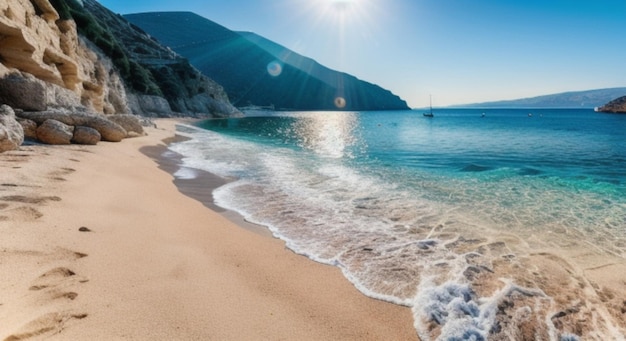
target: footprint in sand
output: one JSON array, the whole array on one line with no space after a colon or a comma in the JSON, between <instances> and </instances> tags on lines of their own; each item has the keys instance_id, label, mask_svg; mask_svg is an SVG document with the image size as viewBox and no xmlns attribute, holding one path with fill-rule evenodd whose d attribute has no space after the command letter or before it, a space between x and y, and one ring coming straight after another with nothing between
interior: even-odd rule
<instances>
[{"instance_id":1,"label":"footprint in sand","mask_svg":"<svg viewBox=\"0 0 626 341\"><path fill-rule=\"evenodd\" d=\"M48 173L48 177L53 180L62 181L66 181L66 179L62 176L75 172L75 169L65 167L58 170Z\"/></svg>"},{"instance_id":2,"label":"footprint in sand","mask_svg":"<svg viewBox=\"0 0 626 341\"><path fill-rule=\"evenodd\" d=\"M52 299L65 299L74 300L78 295L78 293L74 292L57 292L52 294Z\"/></svg>"},{"instance_id":3,"label":"footprint in sand","mask_svg":"<svg viewBox=\"0 0 626 341\"><path fill-rule=\"evenodd\" d=\"M23 203L30 204L44 204L48 201L61 201L61 198L57 196L34 196L12 195L8 195L6 196L1 196L0 201L11 202Z\"/></svg>"},{"instance_id":4,"label":"footprint in sand","mask_svg":"<svg viewBox=\"0 0 626 341\"><path fill-rule=\"evenodd\" d=\"M84 319L89 315L83 312L79 313L66 310L45 314L25 324L11 335L4 339L4 341L15 341L41 337L48 337L61 333L70 321ZM66 267L56 267L44 273L34 280L29 290L34 291L39 291L50 300L63 300L74 301L78 296L78 292L65 289L78 283L88 282L88 280L78 275L73 271ZM63 255L63 258L71 258L78 259L86 256L86 254L63 249L59 251Z\"/></svg>"},{"instance_id":5,"label":"footprint in sand","mask_svg":"<svg viewBox=\"0 0 626 341\"><path fill-rule=\"evenodd\" d=\"M0 216L0 221L8 221L6 220L15 221L20 221L24 222L33 221L42 217L44 215L34 208L25 206L20 206L22 207L18 207L4 211L2 216Z\"/></svg>"},{"instance_id":6,"label":"footprint in sand","mask_svg":"<svg viewBox=\"0 0 626 341\"><path fill-rule=\"evenodd\" d=\"M86 318L88 315L84 313L58 312L54 312L43 315L29 322L18 330L17 332L4 339L4 341L16 341L23 340L45 335L49 336L60 333L64 329L66 324L71 321L74 320Z\"/></svg>"},{"instance_id":7,"label":"footprint in sand","mask_svg":"<svg viewBox=\"0 0 626 341\"><path fill-rule=\"evenodd\" d=\"M47 288L71 285L73 282L84 283L88 281L88 280L82 277L76 275L76 273L69 269L65 267L58 267L48 271L37 278L32 284L29 290L36 291L42 290Z\"/></svg>"},{"instance_id":8,"label":"footprint in sand","mask_svg":"<svg viewBox=\"0 0 626 341\"><path fill-rule=\"evenodd\" d=\"M35 196L13 195L7 195L3 196L0 196L0 210L3 210L3 214L0 217L0 221L12 220L23 221L32 221L42 217L44 215L33 207L27 206L21 206L13 208L10 208L13 203L32 205L42 205L49 201L59 201L62 199L57 196Z\"/></svg>"}]
</instances>

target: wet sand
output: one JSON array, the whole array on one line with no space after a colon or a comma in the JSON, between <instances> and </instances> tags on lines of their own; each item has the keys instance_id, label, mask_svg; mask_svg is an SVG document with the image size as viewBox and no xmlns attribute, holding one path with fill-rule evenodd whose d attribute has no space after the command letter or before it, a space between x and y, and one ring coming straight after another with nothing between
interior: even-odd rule
<instances>
[{"instance_id":1,"label":"wet sand","mask_svg":"<svg viewBox=\"0 0 626 341\"><path fill-rule=\"evenodd\" d=\"M64 146L26 145L15 151L0 154L0 276L0 340L43 338L58 340L145 340L160 339L279 340L283 339L314 340L406 340L417 339L410 309L365 297L346 280L338 269L313 262L286 249L281 241L248 228L242 228L212 207L183 194L185 185L177 182L152 159L158 151L150 148L164 148L163 140L174 136L175 120L158 120L157 127L147 129L149 135L116 143L101 143L96 146ZM202 181L221 181L202 173Z\"/></svg>"}]
</instances>

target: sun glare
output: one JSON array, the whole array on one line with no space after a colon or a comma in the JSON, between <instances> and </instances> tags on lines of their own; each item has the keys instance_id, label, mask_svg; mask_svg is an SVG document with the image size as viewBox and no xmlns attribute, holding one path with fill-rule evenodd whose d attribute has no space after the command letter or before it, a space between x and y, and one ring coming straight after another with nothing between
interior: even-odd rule
<instances>
[{"instance_id":1,"label":"sun glare","mask_svg":"<svg viewBox=\"0 0 626 341\"><path fill-rule=\"evenodd\" d=\"M344 12L352 9L356 2L356 0L328 0L328 1L332 7L334 9L340 12Z\"/></svg>"},{"instance_id":2,"label":"sun glare","mask_svg":"<svg viewBox=\"0 0 626 341\"><path fill-rule=\"evenodd\" d=\"M325 11L329 14L335 15L342 16L342 17L352 15L352 13L358 10L358 0L326 0L326 7Z\"/></svg>"}]
</instances>

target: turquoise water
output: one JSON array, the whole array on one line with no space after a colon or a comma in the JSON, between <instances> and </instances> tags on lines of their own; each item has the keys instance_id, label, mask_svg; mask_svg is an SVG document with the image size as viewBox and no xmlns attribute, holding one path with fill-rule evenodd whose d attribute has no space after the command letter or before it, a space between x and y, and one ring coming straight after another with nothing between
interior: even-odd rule
<instances>
[{"instance_id":1,"label":"turquoise water","mask_svg":"<svg viewBox=\"0 0 626 341\"><path fill-rule=\"evenodd\" d=\"M214 191L215 202L220 206L240 212L249 220L265 225L291 249L314 260L338 266L349 280L366 295L413 307L417 332L423 339L485 338L496 331L494 296L481 295L472 290L474 278L468 275L469 255L478 255L485 267L492 267L496 259L526 256L549 248L569 255L587 247L595 254L623 259L626 255L626 115L606 115L583 109L510 110L502 109L443 109L435 112L435 118L427 118L417 111L365 112L248 112L246 118L207 120L182 130L191 140L172 145L171 149L183 155L185 167L202 169L235 180ZM422 307L442 306L441 290L453 291L469 300L463 314L451 314L448 300L437 319ZM487 253L479 249L491 245L503 245L503 251ZM435 336L424 321L435 321L440 327ZM559 333L553 325L551 335Z\"/></svg>"}]
</instances>

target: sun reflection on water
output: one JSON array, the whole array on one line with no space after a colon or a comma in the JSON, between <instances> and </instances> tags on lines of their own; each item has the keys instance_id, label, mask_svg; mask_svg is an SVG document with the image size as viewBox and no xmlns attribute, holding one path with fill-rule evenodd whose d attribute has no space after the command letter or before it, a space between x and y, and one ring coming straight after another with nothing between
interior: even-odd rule
<instances>
[{"instance_id":1,"label":"sun reflection on water","mask_svg":"<svg viewBox=\"0 0 626 341\"><path fill-rule=\"evenodd\" d=\"M355 146L359 140L355 132L358 125L358 116L352 112L326 112L317 114L313 113L300 120L295 121L293 130L300 142L300 146L313 151L320 156L332 158L353 157L349 147Z\"/></svg>"}]
</instances>

